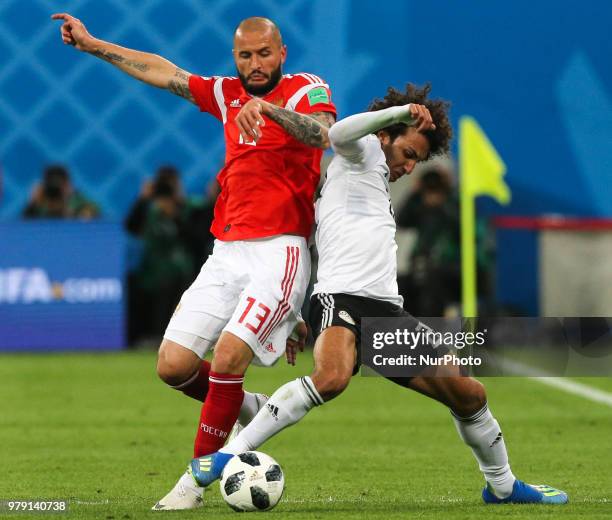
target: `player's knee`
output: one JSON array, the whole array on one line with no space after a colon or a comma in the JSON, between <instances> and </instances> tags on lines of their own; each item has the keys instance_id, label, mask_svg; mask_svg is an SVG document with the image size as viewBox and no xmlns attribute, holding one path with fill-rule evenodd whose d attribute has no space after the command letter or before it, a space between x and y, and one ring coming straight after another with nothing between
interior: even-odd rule
<instances>
[{"instance_id":1,"label":"player's knee","mask_svg":"<svg viewBox=\"0 0 612 520\"><path fill-rule=\"evenodd\" d=\"M466 378L464 381L463 390L458 397L452 408L454 413L462 417L468 417L474 414L480 410L486 405L487 399L484 385L475 379L471 378Z\"/></svg>"},{"instance_id":2,"label":"player's knee","mask_svg":"<svg viewBox=\"0 0 612 520\"><path fill-rule=\"evenodd\" d=\"M219 373L230 374L239 373L238 367L240 366L240 362L239 358L230 352L224 352L220 353L215 353L214 360L214 371Z\"/></svg>"},{"instance_id":3,"label":"player's knee","mask_svg":"<svg viewBox=\"0 0 612 520\"><path fill-rule=\"evenodd\" d=\"M315 372L311 378L316 389L323 399L324 401L328 401L340 395L346 388L350 382L351 374L339 369L328 370Z\"/></svg>"},{"instance_id":4,"label":"player's knee","mask_svg":"<svg viewBox=\"0 0 612 520\"><path fill-rule=\"evenodd\" d=\"M160 379L170 386L177 386L184 382L191 374L186 373L183 367L177 364L173 363L161 358L158 358L157 367L157 374Z\"/></svg>"},{"instance_id":5,"label":"player's knee","mask_svg":"<svg viewBox=\"0 0 612 520\"><path fill-rule=\"evenodd\" d=\"M236 346L230 346L217 344L212 363L212 371L225 374L244 374L253 356L252 352L246 344L242 344L238 349Z\"/></svg>"},{"instance_id":6,"label":"player's knee","mask_svg":"<svg viewBox=\"0 0 612 520\"><path fill-rule=\"evenodd\" d=\"M179 345L170 345L165 339L159 350L156 370L159 378L167 384L171 386L176 386L180 385L193 375L198 368L201 362L196 354Z\"/></svg>"}]
</instances>

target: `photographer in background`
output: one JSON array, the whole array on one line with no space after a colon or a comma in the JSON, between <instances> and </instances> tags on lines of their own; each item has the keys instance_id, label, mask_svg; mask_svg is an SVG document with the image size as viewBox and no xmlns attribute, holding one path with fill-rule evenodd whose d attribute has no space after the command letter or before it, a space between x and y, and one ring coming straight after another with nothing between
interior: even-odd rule
<instances>
[{"instance_id":1,"label":"photographer in background","mask_svg":"<svg viewBox=\"0 0 612 520\"><path fill-rule=\"evenodd\" d=\"M399 228L413 228L416 232L416 241L411 252L409 273L398 277L399 292L404 296L404 308L417 316L446 316L455 315L459 310L461 299L461 264L459 202L457 192L453 184L454 175L451 168L443 163L433 163L427 167L416 181L412 192L401 206L396 219ZM476 249L478 292L483 312L491 308L490 283L493 256L493 249L486 219L476 219Z\"/></svg>"},{"instance_id":2,"label":"photographer in background","mask_svg":"<svg viewBox=\"0 0 612 520\"><path fill-rule=\"evenodd\" d=\"M417 180L413 191L401 207L397 215L397 226L403 228L413 228L416 232L416 242L411 252L409 273L398 279L400 291L404 297L406 309L418 316L443 316L450 306L460 301L460 282L461 284L459 209L457 197L452 185L452 174L442 166L434 164L425 170Z\"/></svg>"},{"instance_id":3,"label":"photographer in background","mask_svg":"<svg viewBox=\"0 0 612 520\"><path fill-rule=\"evenodd\" d=\"M71 182L68 170L63 165L51 165L45 168L42 181L34 187L30 200L23 212L23 218L50 218L91 220L100 216L100 211L97 205L79 192L75 190Z\"/></svg>"},{"instance_id":4,"label":"photographer in background","mask_svg":"<svg viewBox=\"0 0 612 520\"><path fill-rule=\"evenodd\" d=\"M214 217L214 209L217 198L221 190L220 186L216 178L213 178L206 188L204 196L191 198L188 202L189 208L189 219L191 231L190 236L190 245L197 272L213 250L215 238L210 230Z\"/></svg>"},{"instance_id":5,"label":"photographer in background","mask_svg":"<svg viewBox=\"0 0 612 520\"><path fill-rule=\"evenodd\" d=\"M132 264L132 271L128 276L128 317L128 343L156 341L161 337L165 326L184 291L208 255L211 243L209 230L212 217L208 204L198 199L192 201L185 199L179 171L172 166L161 166L152 180L144 183L139 197L132 207L125 221L125 227L133 238L132 249L139 248L139 257Z\"/></svg>"}]
</instances>

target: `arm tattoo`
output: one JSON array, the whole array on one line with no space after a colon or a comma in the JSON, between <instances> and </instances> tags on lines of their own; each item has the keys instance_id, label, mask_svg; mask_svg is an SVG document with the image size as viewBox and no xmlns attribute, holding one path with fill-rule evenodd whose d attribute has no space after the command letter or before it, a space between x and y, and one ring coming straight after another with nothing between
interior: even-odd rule
<instances>
[{"instance_id":1,"label":"arm tattoo","mask_svg":"<svg viewBox=\"0 0 612 520\"><path fill-rule=\"evenodd\" d=\"M310 117L315 119L328 129L336 122L335 117L332 113L328 112L316 112L311 114L310 113Z\"/></svg>"},{"instance_id":2,"label":"arm tattoo","mask_svg":"<svg viewBox=\"0 0 612 520\"><path fill-rule=\"evenodd\" d=\"M180 96L192 102L195 102L194 98L190 91L188 82L189 78L189 74L185 71L177 67L174 78L178 79L171 79L168 83L167 87L169 91L176 95Z\"/></svg>"},{"instance_id":3,"label":"arm tattoo","mask_svg":"<svg viewBox=\"0 0 612 520\"><path fill-rule=\"evenodd\" d=\"M333 114L326 112L317 112L310 115L301 114L272 105L270 110L265 114L271 119L277 123L282 127L292 136L301 142L310 146L324 149L329 147L329 141L327 133L328 128L335 122Z\"/></svg>"},{"instance_id":4,"label":"arm tattoo","mask_svg":"<svg viewBox=\"0 0 612 520\"><path fill-rule=\"evenodd\" d=\"M108 51L95 50L92 54L108 62L116 65L121 64L129 68L133 68L142 72L146 72L150 67L146 64L131 60L126 60L125 57L120 54Z\"/></svg>"}]
</instances>

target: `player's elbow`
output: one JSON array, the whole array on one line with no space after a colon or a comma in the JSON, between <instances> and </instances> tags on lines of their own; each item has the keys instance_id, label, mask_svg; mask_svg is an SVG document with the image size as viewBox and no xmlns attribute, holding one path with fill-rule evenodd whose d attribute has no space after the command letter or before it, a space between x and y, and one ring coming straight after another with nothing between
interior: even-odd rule
<instances>
[{"instance_id":1,"label":"player's elbow","mask_svg":"<svg viewBox=\"0 0 612 520\"><path fill-rule=\"evenodd\" d=\"M340 121L331 126L328 131L328 138L331 146L335 152L341 155L350 155L353 151L356 142L356 138L349 126L344 121Z\"/></svg>"},{"instance_id":2,"label":"player's elbow","mask_svg":"<svg viewBox=\"0 0 612 520\"><path fill-rule=\"evenodd\" d=\"M324 129L323 133L322 131L322 136L321 143L319 147L324 150L328 150L331 146L331 142L329 138L328 130Z\"/></svg>"},{"instance_id":3,"label":"player's elbow","mask_svg":"<svg viewBox=\"0 0 612 520\"><path fill-rule=\"evenodd\" d=\"M341 129L341 125L337 123L330 127L327 131L328 143L329 141L329 146L333 146L335 149L340 148L347 143Z\"/></svg>"},{"instance_id":4,"label":"player's elbow","mask_svg":"<svg viewBox=\"0 0 612 520\"><path fill-rule=\"evenodd\" d=\"M304 142L310 146L324 150L328 149L331 146L329 138L329 128L319 122L313 130L314 130L308 138Z\"/></svg>"}]
</instances>

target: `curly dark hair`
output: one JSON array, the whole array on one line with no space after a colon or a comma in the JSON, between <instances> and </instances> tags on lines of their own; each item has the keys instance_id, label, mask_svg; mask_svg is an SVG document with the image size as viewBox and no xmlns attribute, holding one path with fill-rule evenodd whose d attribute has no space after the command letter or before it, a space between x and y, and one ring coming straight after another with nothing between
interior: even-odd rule
<instances>
[{"instance_id":1,"label":"curly dark hair","mask_svg":"<svg viewBox=\"0 0 612 520\"><path fill-rule=\"evenodd\" d=\"M404 93L392 87L388 88L386 96L381 99L375 99L370 105L368 111L382 110L394 106L402 106L411 103L424 105L430 112L436 129L425 133L429 141L430 147L430 156L443 152L448 152L453 132L448 116L448 111L450 107L450 102L440 99L428 99L432 84L428 83L421 88L413 84L407 83ZM392 141L406 131L407 125L403 123L398 123L382 129L390 135Z\"/></svg>"}]
</instances>

